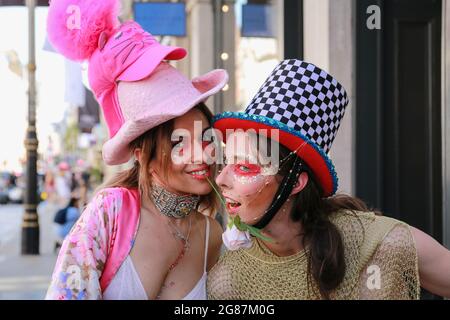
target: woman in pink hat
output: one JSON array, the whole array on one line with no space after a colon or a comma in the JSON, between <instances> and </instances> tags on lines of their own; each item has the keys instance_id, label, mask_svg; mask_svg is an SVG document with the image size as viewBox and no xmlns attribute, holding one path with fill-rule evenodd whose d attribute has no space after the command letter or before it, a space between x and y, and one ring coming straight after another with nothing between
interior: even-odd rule
<instances>
[{"instance_id":1,"label":"woman in pink hat","mask_svg":"<svg viewBox=\"0 0 450 320\"><path fill-rule=\"evenodd\" d=\"M203 148L209 143L202 140L203 131L209 127L212 115L204 103L210 96L220 91L229 79L225 70L215 70L191 81L163 60L181 60L186 54L185 49L161 45L134 21L119 25L117 19L118 5L116 0L54 0L50 5L48 16L48 36L55 48L66 57L75 60L89 60L89 83L101 106L109 131L110 139L103 145L103 159L107 165L124 164L134 157L132 168L119 174L99 191L88 205L62 245L46 299L206 299L206 274L218 257L221 242L220 235L222 231L218 222L198 211L214 212L215 206L208 177L213 174L214 167L206 164L203 158ZM190 137L173 142L171 138L172 132L177 129ZM201 135L196 133L195 123L201 123ZM200 148L201 152L190 156L194 148ZM181 156L182 161L174 161L173 155Z\"/></svg>"},{"instance_id":2,"label":"woman in pink hat","mask_svg":"<svg viewBox=\"0 0 450 320\"><path fill-rule=\"evenodd\" d=\"M345 195L335 195L338 185L337 174L328 155L348 103L348 97L342 85L327 72L310 63L293 59L283 61L275 68L244 112L226 112L215 117L213 126L221 132L226 144L226 165L216 179L230 215L228 227L222 238L228 249L208 275L208 298L213 299L398 299L419 299L421 286L435 294L450 298L450 251L429 236L401 221L383 216L369 209L361 200Z\"/></svg>"}]
</instances>

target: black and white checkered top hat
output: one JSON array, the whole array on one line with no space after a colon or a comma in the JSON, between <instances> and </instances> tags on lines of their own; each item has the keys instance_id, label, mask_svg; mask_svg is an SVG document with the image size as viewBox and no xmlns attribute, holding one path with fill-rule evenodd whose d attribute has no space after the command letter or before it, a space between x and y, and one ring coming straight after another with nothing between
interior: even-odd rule
<instances>
[{"instance_id":1,"label":"black and white checkered top hat","mask_svg":"<svg viewBox=\"0 0 450 320\"><path fill-rule=\"evenodd\" d=\"M214 127L224 132L228 129L278 129L280 143L293 151L297 151L297 155L306 162L313 171L324 192L324 196L330 196L336 192L338 183L333 164L327 155L335 138L349 101L345 89L337 80L325 71L313 64L294 59L281 61L261 87L244 112L226 112L214 117Z\"/></svg>"}]
</instances>

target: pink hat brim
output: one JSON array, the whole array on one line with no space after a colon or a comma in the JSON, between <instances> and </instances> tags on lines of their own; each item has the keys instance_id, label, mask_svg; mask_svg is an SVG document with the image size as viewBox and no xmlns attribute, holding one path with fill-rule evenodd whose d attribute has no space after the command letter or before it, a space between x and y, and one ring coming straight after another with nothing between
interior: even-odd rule
<instances>
[{"instance_id":1,"label":"pink hat brim","mask_svg":"<svg viewBox=\"0 0 450 320\"><path fill-rule=\"evenodd\" d=\"M217 69L192 80L192 85L198 90L198 95L192 98L181 105L177 102L172 105L168 104L152 106L152 109L156 110L154 114L143 119L126 121L118 131L115 136L103 144L103 150L102 155L104 160L107 165L117 165L125 163L129 161L131 157L131 152L129 145L133 140L149 130L165 122L183 115L188 112L201 102L205 102L208 98L221 90L228 83L228 74L225 70Z\"/></svg>"},{"instance_id":2,"label":"pink hat brim","mask_svg":"<svg viewBox=\"0 0 450 320\"><path fill-rule=\"evenodd\" d=\"M138 81L143 79L149 76L163 60L178 60L182 59L187 55L187 51L183 48L171 46L164 46L158 44L156 48L154 47L150 48L139 57L131 66L126 69L118 76L117 80L130 82L133 81Z\"/></svg>"}]
</instances>

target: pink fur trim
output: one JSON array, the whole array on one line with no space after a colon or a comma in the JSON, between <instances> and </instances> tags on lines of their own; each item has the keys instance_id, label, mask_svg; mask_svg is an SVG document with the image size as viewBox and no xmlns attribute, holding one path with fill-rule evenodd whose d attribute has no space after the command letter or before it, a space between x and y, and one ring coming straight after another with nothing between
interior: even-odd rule
<instances>
[{"instance_id":1,"label":"pink fur trim","mask_svg":"<svg viewBox=\"0 0 450 320\"><path fill-rule=\"evenodd\" d=\"M82 61L88 59L98 47L99 38L102 32L111 35L116 27L120 26L117 18L120 7L119 0L52 0L48 11L47 24L48 39L56 49L63 55L69 59L77 61Z\"/></svg>"}]
</instances>

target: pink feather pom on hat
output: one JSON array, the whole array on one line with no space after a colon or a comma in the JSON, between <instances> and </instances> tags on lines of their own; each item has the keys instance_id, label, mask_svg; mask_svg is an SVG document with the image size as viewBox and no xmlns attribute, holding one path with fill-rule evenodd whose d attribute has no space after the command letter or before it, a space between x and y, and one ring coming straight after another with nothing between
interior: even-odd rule
<instances>
[{"instance_id":1,"label":"pink feather pom on hat","mask_svg":"<svg viewBox=\"0 0 450 320\"><path fill-rule=\"evenodd\" d=\"M104 117L108 126L110 139L103 145L103 159L109 165L126 163L131 157L130 143L145 132L169 120L185 114L199 103L205 101L212 95L220 91L228 82L228 73L224 70L215 70L192 80L188 79L177 70L163 61L168 60L178 60L184 58L188 52L182 48L162 45L149 33L143 30L140 25L132 21L121 24L118 19L119 0L51 0L49 8L47 22L48 39L59 52L69 59L77 61L89 60L88 79L95 96L102 108Z\"/></svg>"},{"instance_id":2,"label":"pink feather pom on hat","mask_svg":"<svg viewBox=\"0 0 450 320\"><path fill-rule=\"evenodd\" d=\"M118 0L103 0L99 1L91 0L52 0L49 4L50 6L47 19L47 27L49 40L61 54L69 59L77 61L81 61L89 59L98 47L99 38L102 33L109 35L113 34L115 29L120 26L118 15L120 9Z\"/></svg>"}]
</instances>

